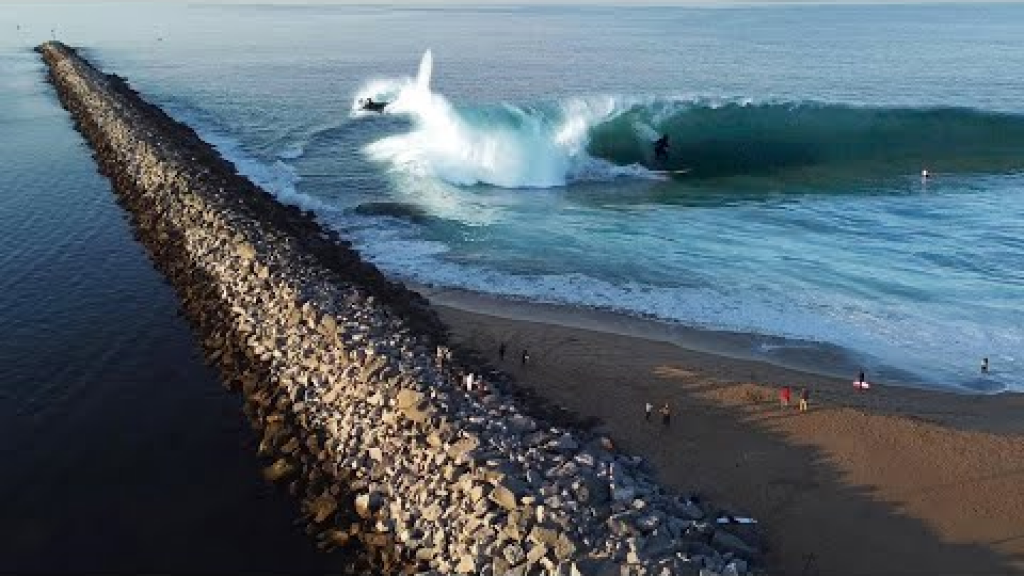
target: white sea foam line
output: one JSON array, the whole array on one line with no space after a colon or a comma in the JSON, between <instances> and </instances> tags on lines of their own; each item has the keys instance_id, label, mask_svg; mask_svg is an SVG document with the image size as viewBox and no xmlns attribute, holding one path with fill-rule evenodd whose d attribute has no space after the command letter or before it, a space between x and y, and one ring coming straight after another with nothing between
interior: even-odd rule
<instances>
[{"instance_id":1,"label":"white sea foam line","mask_svg":"<svg viewBox=\"0 0 1024 576\"><path fill-rule=\"evenodd\" d=\"M660 289L633 283L616 285L582 274L534 275L515 275L448 262L442 257L450 250L442 243L406 238L397 230L385 231L375 228L355 232L357 244L366 256L384 269L421 283L461 288L478 292L548 303L591 306L718 330L731 330L836 344L875 357L883 362L916 374L926 381L942 383L970 378L976 368L972 361L964 365L956 360L941 360L949 357L944 342L909 338L908 322L922 320L908 317L897 320L889 311L871 313L861 310L835 317L835 311L845 306L831 306L826 313L803 306L783 305L748 294L730 298L710 289L691 290ZM999 354L1007 371L1017 368L1012 354ZM870 328L898 326L904 329L875 332Z\"/></svg>"},{"instance_id":2,"label":"white sea foam line","mask_svg":"<svg viewBox=\"0 0 1024 576\"><path fill-rule=\"evenodd\" d=\"M240 141L203 122L194 114L175 106L164 106L168 113L178 120L192 127L200 138L212 146L226 159L232 162L241 174L272 194L280 201L308 210L323 212L335 212L336 208L315 197L299 192L297 186L301 179L294 167L279 159L270 164L262 162L247 152ZM287 158L279 153L278 158ZM285 147L286 153L290 147Z\"/></svg>"}]
</instances>

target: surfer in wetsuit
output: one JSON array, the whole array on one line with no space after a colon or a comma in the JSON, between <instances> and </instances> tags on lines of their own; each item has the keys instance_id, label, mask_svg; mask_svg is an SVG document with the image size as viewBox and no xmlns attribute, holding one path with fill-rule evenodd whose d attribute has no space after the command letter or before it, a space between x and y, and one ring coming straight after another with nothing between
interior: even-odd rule
<instances>
[{"instance_id":1,"label":"surfer in wetsuit","mask_svg":"<svg viewBox=\"0 0 1024 576\"><path fill-rule=\"evenodd\" d=\"M654 142L654 147L655 159L660 162L664 162L668 160L669 136L665 134Z\"/></svg>"},{"instance_id":2,"label":"surfer in wetsuit","mask_svg":"<svg viewBox=\"0 0 1024 576\"><path fill-rule=\"evenodd\" d=\"M368 97L362 101L362 109L368 111L374 111L382 114L384 108L389 104L385 102L373 102L372 97Z\"/></svg>"}]
</instances>

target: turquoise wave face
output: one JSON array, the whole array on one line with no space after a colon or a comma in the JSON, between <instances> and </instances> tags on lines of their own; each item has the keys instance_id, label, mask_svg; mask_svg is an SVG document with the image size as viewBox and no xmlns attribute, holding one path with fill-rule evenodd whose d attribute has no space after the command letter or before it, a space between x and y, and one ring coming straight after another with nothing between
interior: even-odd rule
<instances>
[{"instance_id":1,"label":"turquoise wave face","mask_svg":"<svg viewBox=\"0 0 1024 576\"><path fill-rule=\"evenodd\" d=\"M820 103L728 103L716 104L657 100L649 104L634 105L590 129L589 153L617 164L656 163L649 137L638 137L638 126L647 127L654 133L670 135L671 153L664 165L670 168L689 168L696 177L723 177L801 172L834 173L844 178L857 177L902 176L930 168L947 174L964 173L1000 174L1020 170L1024 162L1024 116L960 108L873 108Z\"/></svg>"}]
</instances>

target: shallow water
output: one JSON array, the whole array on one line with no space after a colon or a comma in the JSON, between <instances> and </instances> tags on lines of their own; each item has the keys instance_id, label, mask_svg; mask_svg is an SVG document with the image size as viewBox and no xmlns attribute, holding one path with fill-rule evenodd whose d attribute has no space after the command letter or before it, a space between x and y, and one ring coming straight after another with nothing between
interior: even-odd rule
<instances>
[{"instance_id":1,"label":"shallow water","mask_svg":"<svg viewBox=\"0 0 1024 576\"><path fill-rule=\"evenodd\" d=\"M771 358L781 336L802 349L811 343L840 347L873 377L978 393L1022 388L1024 332L1024 111L1018 97L1024 90L1024 7L1010 5L709 8L531 8L215 7L121 9L121 19L142 24L110 32L96 11L56 17L42 9L29 15L37 31L56 25L62 38L90 47L90 55L198 129L252 176L286 199L318 210L324 219L354 237L363 252L396 277L534 300L602 307L709 329L749 332L767 337L755 352ZM665 130L675 141L667 168L691 167L692 173L673 179L652 177L648 141ZM356 98L398 99L390 115L352 113ZM981 357L991 358L993 374L979 377ZM420 65L429 47L434 66Z\"/></svg>"}]
</instances>

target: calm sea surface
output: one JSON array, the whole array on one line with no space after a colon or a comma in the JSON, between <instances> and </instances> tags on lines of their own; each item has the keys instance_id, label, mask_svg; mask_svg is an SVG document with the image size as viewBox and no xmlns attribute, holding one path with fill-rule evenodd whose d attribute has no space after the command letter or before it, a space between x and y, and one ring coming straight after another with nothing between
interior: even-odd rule
<instances>
[{"instance_id":1,"label":"calm sea surface","mask_svg":"<svg viewBox=\"0 0 1024 576\"><path fill-rule=\"evenodd\" d=\"M0 57L0 503L0 574L60 573L322 573L338 570L339 559L318 554L311 541L292 522L299 512L295 501L263 483L253 435L241 414L239 398L221 387L215 374L206 368L172 291L133 238L124 211L116 205L108 181L97 174L90 152L44 78L43 65L27 46L10 43L14 29L11 6L3 6Z\"/></svg>"}]
</instances>

